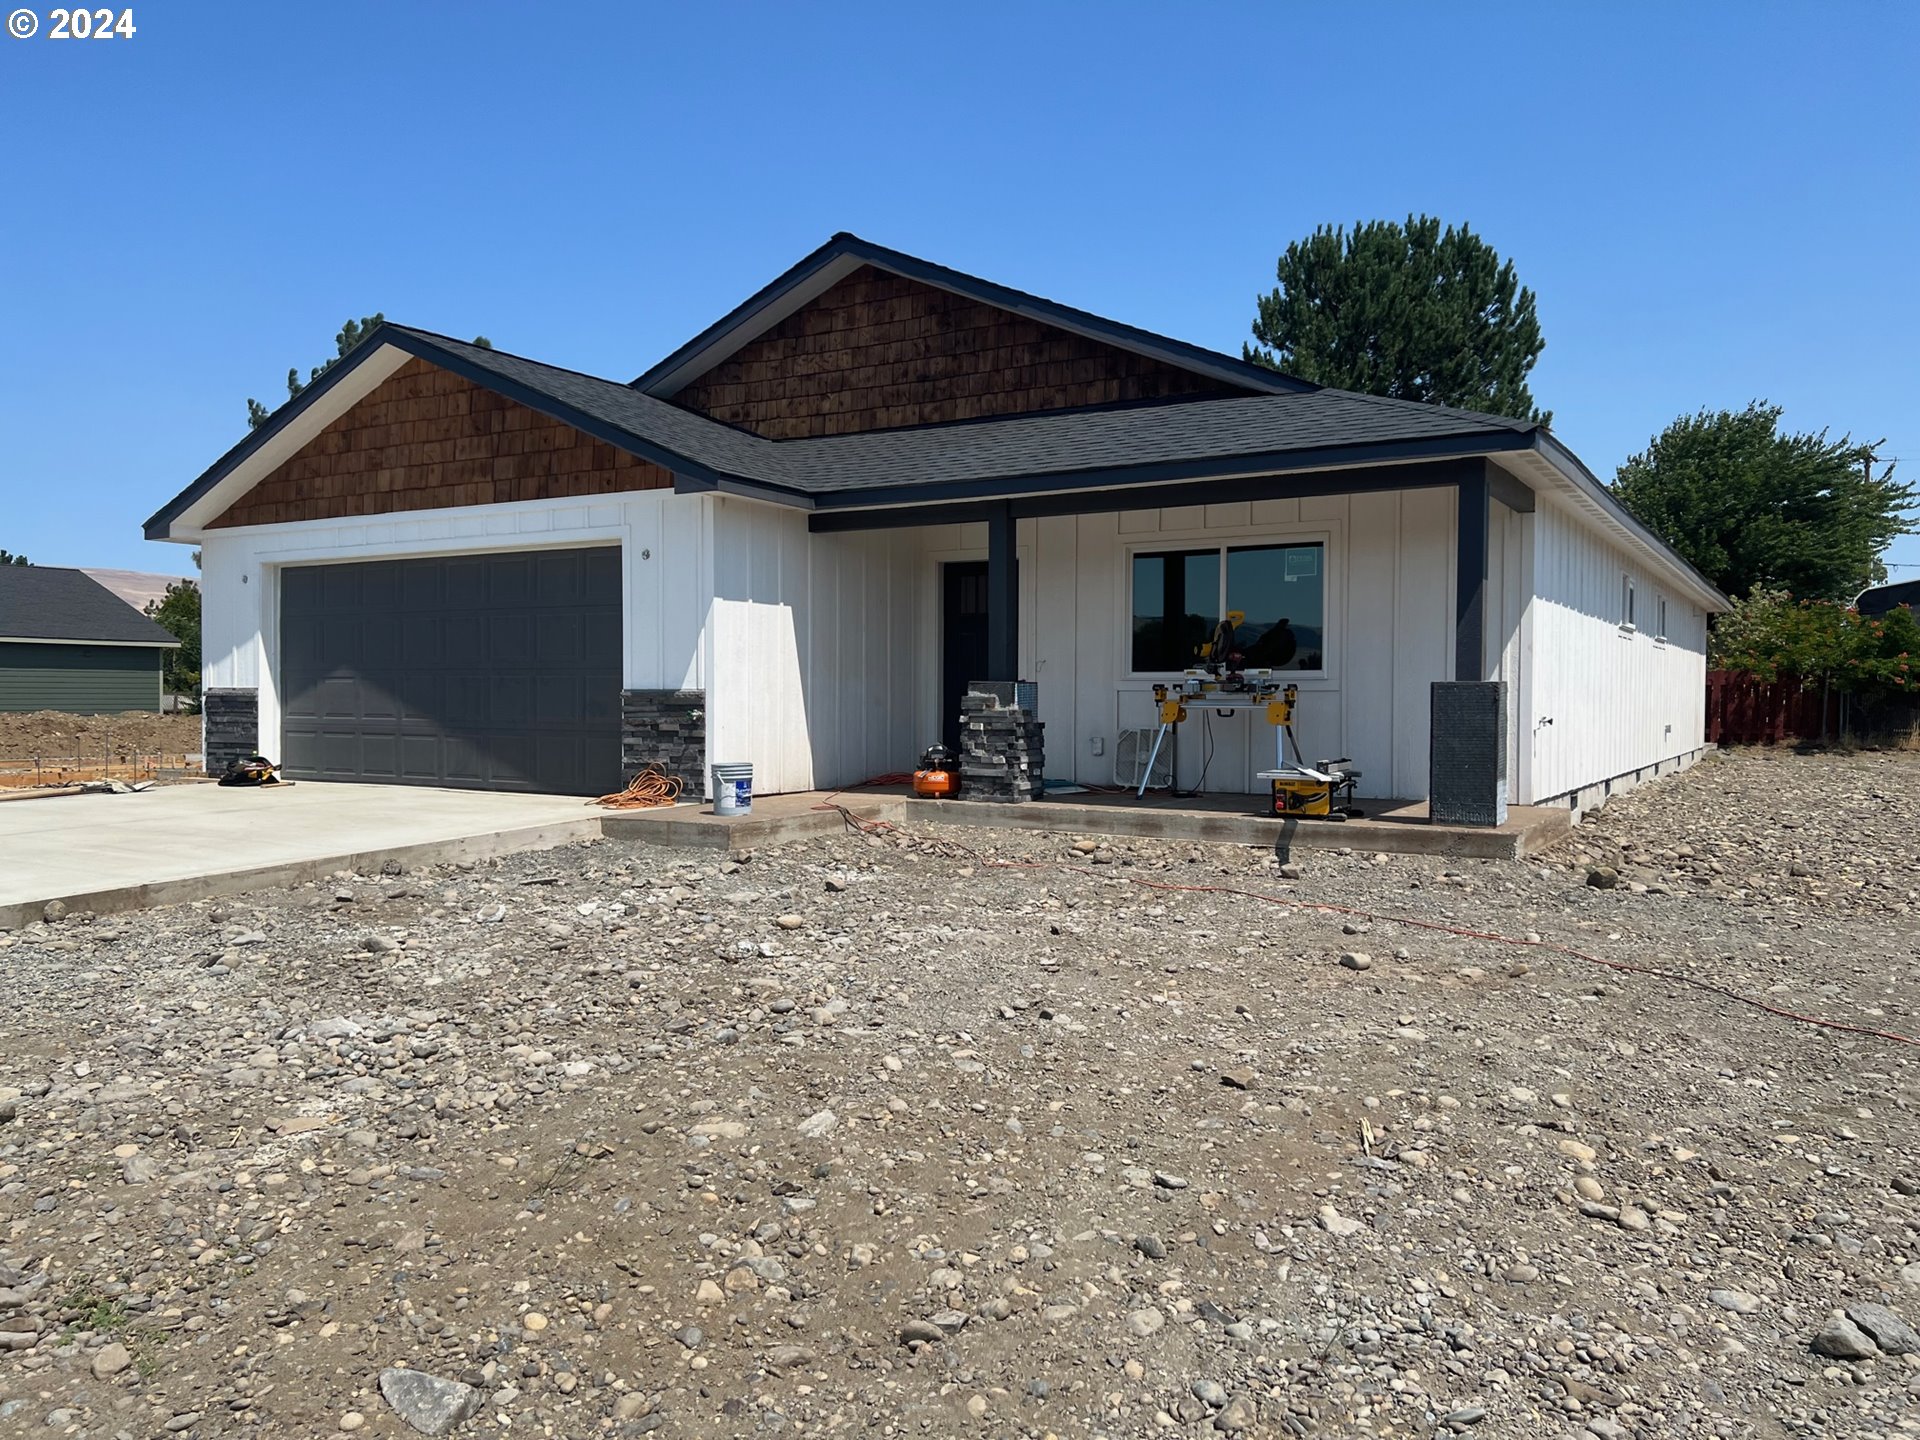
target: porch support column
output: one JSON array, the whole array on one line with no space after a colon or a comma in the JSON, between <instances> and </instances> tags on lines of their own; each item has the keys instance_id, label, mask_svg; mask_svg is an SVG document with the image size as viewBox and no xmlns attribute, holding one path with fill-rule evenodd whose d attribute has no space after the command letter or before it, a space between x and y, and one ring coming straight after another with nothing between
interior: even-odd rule
<instances>
[{"instance_id":1,"label":"porch support column","mask_svg":"<svg viewBox=\"0 0 1920 1440\"><path fill-rule=\"evenodd\" d=\"M996 504L987 517L988 541L986 678L1009 681L1018 679L1019 596L1016 543L1016 523L1010 501Z\"/></svg>"},{"instance_id":2,"label":"porch support column","mask_svg":"<svg viewBox=\"0 0 1920 1440\"><path fill-rule=\"evenodd\" d=\"M1485 631L1490 509L1490 485L1485 462L1479 463L1474 474L1458 482L1456 553L1456 622L1454 676L1455 681L1483 681L1486 677Z\"/></svg>"}]
</instances>

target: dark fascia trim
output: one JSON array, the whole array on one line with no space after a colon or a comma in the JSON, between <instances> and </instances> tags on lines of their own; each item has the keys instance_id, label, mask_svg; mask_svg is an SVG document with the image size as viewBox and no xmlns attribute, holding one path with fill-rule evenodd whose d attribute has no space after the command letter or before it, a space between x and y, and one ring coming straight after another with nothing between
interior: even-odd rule
<instances>
[{"instance_id":1,"label":"dark fascia trim","mask_svg":"<svg viewBox=\"0 0 1920 1440\"><path fill-rule=\"evenodd\" d=\"M1532 432L1528 438L1532 448L1565 474L1569 475L1604 511L1638 538L1665 556L1676 569L1692 578L1725 609L1731 606L1732 601L1688 561L1629 512L1578 456L1543 429Z\"/></svg>"},{"instance_id":2,"label":"dark fascia trim","mask_svg":"<svg viewBox=\"0 0 1920 1440\"><path fill-rule=\"evenodd\" d=\"M1342 466L1448 459L1529 448L1531 437L1526 432L1501 431L1484 434L1168 461L1095 470L1014 476L985 481L958 481L935 484L890 486L856 491L817 493L815 513L871 510L893 506L917 507L951 501L1014 498L1033 491L1076 492L1253 475L1268 476L1312 470L1329 471Z\"/></svg>"},{"instance_id":3,"label":"dark fascia trim","mask_svg":"<svg viewBox=\"0 0 1920 1440\"><path fill-rule=\"evenodd\" d=\"M811 494L773 483L714 473L704 477L684 474L676 468L674 490L676 494L692 494L715 493L738 496L810 511L816 507L817 501Z\"/></svg>"},{"instance_id":4,"label":"dark fascia trim","mask_svg":"<svg viewBox=\"0 0 1920 1440\"><path fill-rule=\"evenodd\" d=\"M144 524L146 539L167 540L173 521L382 348L389 346L426 361L674 473L676 491L733 490L791 505L810 507L812 502L803 492L728 475L576 408L542 391L454 353L417 331L386 323L239 443Z\"/></svg>"},{"instance_id":5,"label":"dark fascia trim","mask_svg":"<svg viewBox=\"0 0 1920 1440\"><path fill-rule=\"evenodd\" d=\"M849 258L1058 327L1067 328L1120 347L1157 357L1177 367L1266 393L1316 392L1319 386L1219 352L1151 332L934 263L842 232L631 382L634 388L661 395L666 381L691 360L778 303L836 261Z\"/></svg>"},{"instance_id":6,"label":"dark fascia trim","mask_svg":"<svg viewBox=\"0 0 1920 1440\"><path fill-rule=\"evenodd\" d=\"M309 385L228 450L218 460L144 523L144 537L149 540L169 540L172 522L272 438L319 401L378 350L373 337L380 337L381 344L394 342L386 333L390 327L383 324L364 342Z\"/></svg>"},{"instance_id":7,"label":"dark fascia trim","mask_svg":"<svg viewBox=\"0 0 1920 1440\"><path fill-rule=\"evenodd\" d=\"M1383 491L1456 486L1479 475L1485 462L1478 457L1288 473L1274 473L1126 488L1079 490L998 500L989 499L860 511L816 511L809 518L809 528L815 534L982 521L1007 508L1016 520L1125 510L1228 503L1265 499L1298 499L1317 495L1373 493Z\"/></svg>"},{"instance_id":8,"label":"dark fascia trim","mask_svg":"<svg viewBox=\"0 0 1920 1440\"><path fill-rule=\"evenodd\" d=\"M1534 513L1536 507L1536 500L1533 490L1523 482L1497 466L1488 466L1489 491L1491 498L1515 513L1524 514Z\"/></svg>"},{"instance_id":9,"label":"dark fascia trim","mask_svg":"<svg viewBox=\"0 0 1920 1440\"><path fill-rule=\"evenodd\" d=\"M416 356L506 398L569 425L583 433L679 474L683 471L693 478L718 482L722 475L661 445L580 410L540 390L456 354L415 332L402 329L389 341Z\"/></svg>"}]
</instances>

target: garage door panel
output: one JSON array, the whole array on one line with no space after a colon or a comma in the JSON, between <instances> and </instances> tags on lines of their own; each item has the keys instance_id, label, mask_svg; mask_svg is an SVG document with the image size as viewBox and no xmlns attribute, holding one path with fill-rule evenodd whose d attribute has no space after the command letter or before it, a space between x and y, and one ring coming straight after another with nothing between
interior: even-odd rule
<instances>
[{"instance_id":1,"label":"garage door panel","mask_svg":"<svg viewBox=\"0 0 1920 1440\"><path fill-rule=\"evenodd\" d=\"M491 609L488 578L490 567L505 564L505 557L475 557L455 557L441 562L442 593L439 603L447 608L480 611Z\"/></svg>"},{"instance_id":2,"label":"garage door panel","mask_svg":"<svg viewBox=\"0 0 1920 1440\"><path fill-rule=\"evenodd\" d=\"M587 794L617 789L620 774L619 703L622 637L619 552L607 549L451 557L290 568L281 571L281 686L283 693L283 763L294 778L361 780Z\"/></svg>"},{"instance_id":3,"label":"garage door panel","mask_svg":"<svg viewBox=\"0 0 1920 1440\"><path fill-rule=\"evenodd\" d=\"M540 765L539 742L530 735L496 732L491 738L489 748L493 773L501 778L501 783L531 788Z\"/></svg>"},{"instance_id":4,"label":"garage door panel","mask_svg":"<svg viewBox=\"0 0 1920 1440\"><path fill-rule=\"evenodd\" d=\"M362 731L356 737L359 743L358 762L360 768L367 776L399 777L403 739L399 734Z\"/></svg>"},{"instance_id":5,"label":"garage door panel","mask_svg":"<svg viewBox=\"0 0 1920 1440\"><path fill-rule=\"evenodd\" d=\"M311 616L316 608L316 602L324 578L317 567L293 567L282 571L281 588L283 612L290 613L297 610Z\"/></svg>"},{"instance_id":6,"label":"garage door panel","mask_svg":"<svg viewBox=\"0 0 1920 1440\"><path fill-rule=\"evenodd\" d=\"M402 662L409 667L437 665L444 662L444 638L447 617L438 613L421 613L410 609L399 614L396 625Z\"/></svg>"},{"instance_id":7,"label":"garage door panel","mask_svg":"<svg viewBox=\"0 0 1920 1440\"><path fill-rule=\"evenodd\" d=\"M488 663L497 666L523 667L528 664L533 652L534 617L523 611L515 612L493 612L488 615ZM542 624L547 623L547 617L542 617Z\"/></svg>"},{"instance_id":8,"label":"garage door panel","mask_svg":"<svg viewBox=\"0 0 1920 1440\"><path fill-rule=\"evenodd\" d=\"M447 604L443 591L443 567L431 562L387 562L394 565L398 574L400 596L398 610L408 613L438 611Z\"/></svg>"},{"instance_id":9,"label":"garage door panel","mask_svg":"<svg viewBox=\"0 0 1920 1440\"><path fill-rule=\"evenodd\" d=\"M366 698L361 687L349 676L333 676L321 677L314 685L315 702L312 712L313 717L323 723L343 720L350 721L361 719Z\"/></svg>"},{"instance_id":10,"label":"garage door panel","mask_svg":"<svg viewBox=\"0 0 1920 1440\"><path fill-rule=\"evenodd\" d=\"M414 783L431 784L443 783L442 741L438 735L402 734L396 742L396 778Z\"/></svg>"},{"instance_id":11,"label":"garage door panel","mask_svg":"<svg viewBox=\"0 0 1920 1440\"><path fill-rule=\"evenodd\" d=\"M487 661L487 623L483 616L470 613L445 616L441 633L442 657L446 664L458 666L481 666Z\"/></svg>"},{"instance_id":12,"label":"garage door panel","mask_svg":"<svg viewBox=\"0 0 1920 1440\"><path fill-rule=\"evenodd\" d=\"M487 595L486 602L489 609L514 611L523 610L531 603L533 591L532 577L533 563L531 557L501 557L500 561L486 572Z\"/></svg>"},{"instance_id":13,"label":"garage door panel","mask_svg":"<svg viewBox=\"0 0 1920 1440\"><path fill-rule=\"evenodd\" d=\"M448 674L442 678L445 712L471 717L470 727L476 734L516 722L503 718L500 696L502 691L525 685L518 676L501 676L497 678L485 671L474 670Z\"/></svg>"},{"instance_id":14,"label":"garage door panel","mask_svg":"<svg viewBox=\"0 0 1920 1440\"><path fill-rule=\"evenodd\" d=\"M491 710L493 728L506 731L525 730L534 724L535 711L534 700L536 685L531 675L518 674L502 676L495 680L478 677L472 682L481 687Z\"/></svg>"},{"instance_id":15,"label":"garage door panel","mask_svg":"<svg viewBox=\"0 0 1920 1440\"><path fill-rule=\"evenodd\" d=\"M535 558L533 569L533 599L539 606L557 608L576 608L585 601L587 588L593 581L593 562L584 565L568 563L565 556L551 555Z\"/></svg>"},{"instance_id":16,"label":"garage door panel","mask_svg":"<svg viewBox=\"0 0 1920 1440\"><path fill-rule=\"evenodd\" d=\"M318 571L319 579L319 603L325 613L351 612L356 614L361 608L361 594L367 577L365 572L378 567L320 567Z\"/></svg>"},{"instance_id":17,"label":"garage door panel","mask_svg":"<svg viewBox=\"0 0 1920 1440\"><path fill-rule=\"evenodd\" d=\"M614 667L617 671L622 642L622 618L617 610L609 613L595 609L585 614L582 623L583 644L587 653L596 656L615 656Z\"/></svg>"},{"instance_id":18,"label":"garage door panel","mask_svg":"<svg viewBox=\"0 0 1920 1440\"><path fill-rule=\"evenodd\" d=\"M543 729L565 730L569 717L581 714L586 707L585 686L578 677L562 674L545 677L533 693L537 725Z\"/></svg>"},{"instance_id":19,"label":"garage door panel","mask_svg":"<svg viewBox=\"0 0 1920 1440\"><path fill-rule=\"evenodd\" d=\"M554 623L537 625L534 634L534 662L543 669L578 671L589 654L586 623L576 614L566 613L554 615Z\"/></svg>"},{"instance_id":20,"label":"garage door panel","mask_svg":"<svg viewBox=\"0 0 1920 1440\"><path fill-rule=\"evenodd\" d=\"M395 613L391 605L383 605L378 616L365 617L358 626L357 645L364 664L380 674L394 673L405 659L400 633L390 620L382 617Z\"/></svg>"},{"instance_id":21,"label":"garage door panel","mask_svg":"<svg viewBox=\"0 0 1920 1440\"><path fill-rule=\"evenodd\" d=\"M430 671L416 670L396 679L399 693L389 696L385 691L369 685L368 690L374 695L377 708L364 711L368 719L392 719L427 733L437 733L441 716L459 711L449 709L446 677Z\"/></svg>"}]
</instances>

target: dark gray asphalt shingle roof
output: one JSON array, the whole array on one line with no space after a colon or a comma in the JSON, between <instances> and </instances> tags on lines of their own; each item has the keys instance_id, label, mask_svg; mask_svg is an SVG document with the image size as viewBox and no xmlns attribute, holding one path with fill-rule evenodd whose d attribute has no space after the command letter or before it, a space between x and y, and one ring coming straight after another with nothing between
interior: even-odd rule
<instances>
[{"instance_id":1,"label":"dark gray asphalt shingle roof","mask_svg":"<svg viewBox=\"0 0 1920 1440\"><path fill-rule=\"evenodd\" d=\"M1535 428L1528 423L1461 410L1330 390L1028 415L921 428L781 441L768 440L696 415L625 385L395 325L394 330L598 421L725 476L820 497L853 495L869 490L1061 476L1178 461L1208 461L1434 440L1511 439Z\"/></svg>"},{"instance_id":2,"label":"dark gray asphalt shingle roof","mask_svg":"<svg viewBox=\"0 0 1920 1440\"><path fill-rule=\"evenodd\" d=\"M814 494L853 492L883 486L1014 479L1026 476L1050 476L1190 460L1218 460L1432 439L1524 433L1528 426L1487 416L1328 390L1316 392L1194 401L1113 410L1046 413L936 428L877 432L786 442L788 470L800 487Z\"/></svg>"},{"instance_id":3,"label":"dark gray asphalt shingle roof","mask_svg":"<svg viewBox=\"0 0 1920 1440\"><path fill-rule=\"evenodd\" d=\"M174 645L177 638L77 569L0 565L0 638L10 639Z\"/></svg>"}]
</instances>

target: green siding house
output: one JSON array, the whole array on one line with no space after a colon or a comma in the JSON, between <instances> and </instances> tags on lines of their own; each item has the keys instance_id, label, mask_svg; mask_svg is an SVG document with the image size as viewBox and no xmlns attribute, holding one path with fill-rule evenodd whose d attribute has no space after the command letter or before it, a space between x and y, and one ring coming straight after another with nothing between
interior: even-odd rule
<instances>
[{"instance_id":1,"label":"green siding house","mask_svg":"<svg viewBox=\"0 0 1920 1440\"><path fill-rule=\"evenodd\" d=\"M162 704L162 656L179 643L176 638L79 570L52 567L0 565L0 711L25 712L48 710L82 714L158 711Z\"/></svg>"}]
</instances>

